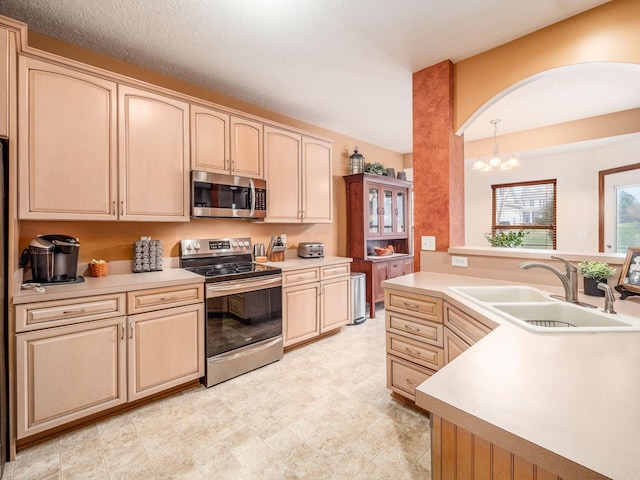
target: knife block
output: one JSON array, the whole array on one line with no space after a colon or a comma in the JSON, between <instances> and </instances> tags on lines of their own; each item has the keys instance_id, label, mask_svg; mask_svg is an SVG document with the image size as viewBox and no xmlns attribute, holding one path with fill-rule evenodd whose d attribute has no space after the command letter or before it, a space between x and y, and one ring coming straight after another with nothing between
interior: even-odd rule
<instances>
[{"instance_id":1,"label":"knife block","mask_svg":"<svg viewBox=\"0 0 640 480\"><path fill-rule=\"evenodd\" d=\"M285 257L285 252L283 251L272 251L269 257L269 261L274 262L280 262L284 261Z\"/></svg>"}]
</instances>

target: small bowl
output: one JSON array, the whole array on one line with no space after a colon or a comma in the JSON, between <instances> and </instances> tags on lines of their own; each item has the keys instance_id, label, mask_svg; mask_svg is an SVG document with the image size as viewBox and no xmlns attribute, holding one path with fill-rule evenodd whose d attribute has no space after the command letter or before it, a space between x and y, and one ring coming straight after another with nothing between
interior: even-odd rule
<instances>
[{"instance_id":1,"label":"small bowl","mask_svg":"<svg viewBox=\"0 0 640 480\"><path fill-rule=\"evenodd\" d=\"M256 256L255 258L255 262L259 263L263 263L267 262L267 256Z\"/></svg>"}]
</instances>

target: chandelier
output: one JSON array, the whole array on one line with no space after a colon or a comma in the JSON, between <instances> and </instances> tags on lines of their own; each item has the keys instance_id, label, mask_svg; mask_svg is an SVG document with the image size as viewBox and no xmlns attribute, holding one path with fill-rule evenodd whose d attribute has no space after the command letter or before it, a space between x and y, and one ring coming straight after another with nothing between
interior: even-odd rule
<instances>
[{"instance_id":1,"label":"chandelier","mask_svg":"<svg viewBox=\"0 0 640 480\"><path fill-rule=\"evenodd\" d=\"M518 166L519 166L519 160L512 154L507 156L500 153L497 140L497 126L501 119L494 119L489 122L494 125L494 133L493 137L494 141L494 149L492 157L488 159L482 159L480 158L476 160L472 168L475 170L485 171L484 172L496 170L509 170Z\"/></svg>"}]
</instances>

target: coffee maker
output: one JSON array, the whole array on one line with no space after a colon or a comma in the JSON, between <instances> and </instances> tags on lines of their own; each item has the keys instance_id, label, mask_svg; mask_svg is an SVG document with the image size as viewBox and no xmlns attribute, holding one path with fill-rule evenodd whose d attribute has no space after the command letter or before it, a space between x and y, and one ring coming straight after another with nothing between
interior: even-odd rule
<instances>
[{"instance_id":1,"label":"coffee maker","mask_svg":"<svg viewBox=\"0 0 640 480\"><path fill-rule=\"evenodd\" d=\"M79 249L80 245L78 239L65 235L53 234L51 235L40 235L30 241L28 251L32 274L32 281L39 283L51 283L72 282L77 280L77 269Z\"/></svg>"}]
</instances>

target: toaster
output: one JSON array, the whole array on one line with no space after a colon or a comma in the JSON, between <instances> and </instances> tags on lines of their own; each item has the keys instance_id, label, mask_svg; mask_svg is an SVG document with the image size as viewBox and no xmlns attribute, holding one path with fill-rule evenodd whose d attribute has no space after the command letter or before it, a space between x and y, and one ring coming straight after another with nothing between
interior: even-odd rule
<instances>
[{"instance_id":1,"label":"toaster","mask_svg":"<svg viewBox=\"0 0 640 480\"><path fill-rule=\"evenodd\" d=\"M324 247L323 243L315 242L303 242L298 244L298 256L302 258L309 258L324 257Z\"/></svg>"}]
</instances>

